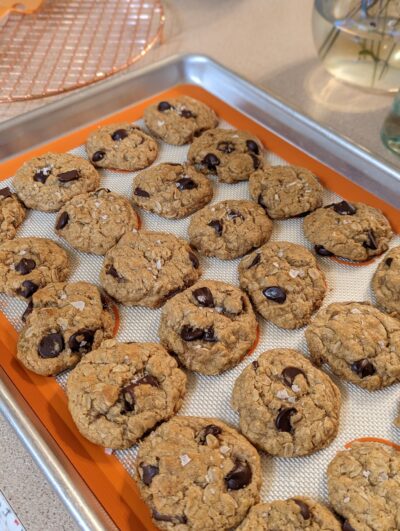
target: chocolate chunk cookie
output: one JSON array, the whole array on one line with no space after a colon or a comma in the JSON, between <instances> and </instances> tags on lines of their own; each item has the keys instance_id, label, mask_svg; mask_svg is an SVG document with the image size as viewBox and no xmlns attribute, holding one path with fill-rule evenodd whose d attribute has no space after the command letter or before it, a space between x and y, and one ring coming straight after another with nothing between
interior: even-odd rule
<instances>
[{"instance_id":1,"label":"chocolate chunk cookie","mask_svg":"<svg viewBox=\"0 0 400 531\"><path fill-rule=\"evenodd\" d=\"M145 168L154 162L158 154L158 146L156 141L139 127L127 122L106 125L99 128L90 134L86 142L86 150L89 158L96 167L120 170L135 171Z\"/></svg>"},{"instance_id":2,"label":"chocolate chunk cookie","mask_svg":"<svg viewBox=\"0 0 400 531\"><path fill-rule=\"evenodd\" d=\"M192 285L201 276L201 269L197 256L186 241L171 234L159 232L140 231L135 233L127 233L120 240L117 245L107 252L100 275L101 283L108 294L118 301L129 306L145 306L153 308L159 307L174 295Z\"/></svg>"},{"instance_id":3,"label":"chocolate chunk cookie","mask_svg":"<svg viewBox=\"0 0 400 531\"><path fill-rule=\"evenodd\" d=\"M4 243L5 241L13 239L15 236L18 228L25 218L26 214L25 208L19 200L16 194L11 192L9 186L4 188L0 189L0 244Z\"/></svg>"},{"instance_id":4,"label":"chocolate chunk cookie","mask_svg":"<svg viewBox=\"0 0 400 531\"><path fill-rule=\"evenodd\" d=\"M225 260L240 257L269 240L272 232L272 223L261 207L252 201L240 200L226 200L207 206L192 216L188 231L191 244L203 254L207 256L213 256Z\"/></svg>"},{"instance_id":5,"label":"chocolate chunk cookie","mask_svg":"<svg viewBox=\"0 0 400 531\"><path fill-rule=\"evenodd\" d=\"M0 291L9 295L24 298L29 298L40 288L51 282L57 282L65 280L70 272L69 256L64 249L51 240L43 238L28 237L16 239L3 243L0 247Z\"/></svg>"},{"instance_id":6,"label":"chocolate chunk cookie","mask_svg":"<svg viewBox=\"0 0 400 531\"><path fill-rule=\"evenodd\" d=\"M213 187L211 181L191 166L171 163L163 163L146 170L135 176L133 184L133 202L138 206L166 218L177 219L185 217L202 208L213 198Z\"/></svg>"},{"instance_id":7,"label":"chocolate chunk cookie","mask_svg":"<svg viewBox=\"0 0 400 531\"><path fill-rule=\"evenodd\" d=\"M382 388L400 380L400 321L383 313L368 303L346 302L331 304L320 311L305 332L307 342L313 361L320 364L325 362L329 364L335 374L361 387L371 390Z\"/></svg>"},{"instance_id":8,"label":"chocolate chunk cookie","mask_svg":"<svg viewBox=\"0 0 400 531\"><path fill-rule=\"evenodd\" d=\"M310 171L302 167L290 166L271 166L257 171L251 174L249 181L249 186L251 197L262 206L264 207L269 217L273 219L286 219L291 217L304 215L322 206L322 195L323 189L315 175Z\"/></svg>"},{"instance_id":9,"label":"chocolate chunk cookie","mask_svg":"<svg viewBox=\"0 0 400 531\"><path fill-rule=\"evenodd\" d=\"M306 217L304 221L304 232L309 241L314 244L317 254L324 256L334 255L354 261L364 261L387 250L389 241L393 235L389 222L381 211L362 203L351 203L343 201L317 209Z\"/></svg>"},{"instance_id":10,"label":"chocolate chunk cookie","mask_svg":"<svg viewBox=\"0 0 400 531\"><path fill-rule=\"evenodd\" d=\"M301 245L287 242L270 242L242 260L239 266L240 285L249 295L257 311L266 319L283 328L292 329L301 327L308 323L312 314L321 306L326 290L326 281L323 273L319 268L313 255Z\"/></svg>"},{"instance_id":11,"label":"chocolate chunk cookie","mask_svg":"<svg viewBox=\"0 0 400 531\"><path fill-rule=\"evenodd\" d=\"M263 353L260 357L245 368L235 383L232 398L233 408L238 411L240 418L240 430L255 445L266 452L275 456L292 457L310 454L329 445L336 436L338 431L341 399L339 390L327 375L315 367L299 352L289 349L273 349Z\"/></svg>"},{"instance_id":12,"label":"chocolate chunk cookie","mask_svg":"<svg viewBox=\"0 0 400 531\"><path fill-rule=\"evenodd\" d=\"M59 283L50 284L35 293L23 316L26 323L20 334L17 349L17 356L20 362L30 370L38 374L47 375L56 374L77 364L84 355L100 346L103 340L112 337L114 326L114 314L109 304L97 287L86 282L78 282L70 284Z\"/></svg>"},{"instance_id":13,"label":"chocolate chunk cookie","mask_svg":"<svg viewBox=\"0 0 400 531\"><path fill-rule=\"evenodd\" d=\"M144 120L147 126L152 133L169 144L178 145L182 145L187 143L204 131L217 126L218 122L217 116L213 110L203 103L188 96L182 96L166 101L161 101L148 107L144 113Z\"/></svg>"},{"instance_id":14,"label":"chocolate chunk cookie","mask_svg":"<svg viewBox=\"0 0 400 531\"><path fill-rule=\"evenodd\" d=\"M400 452L390 447L375 442L366 442L362 443L353 443L349 450L338 452L328 467L328 483L329 499L335 511L345 519L342 529L346 531L370 531L398 531L400 527L400 509L399 505L400 493Z\"/></svg>"},{"instance_id":15,"label":"chocolate chunk cookie","mask_svg":"<svg viewBox=\"0 0 400 531\"><path fill-rule=\"evenodd\" d=\"M76 195L95 190L99 185L100 179L96 170L87 160L69 153L46 153L24 163L14 176L13 183L18 196L28 208L49 212L57 211L68 201Z\"/></svg>"},{"instance_id":16,"label":"chocolate chunk cookie","mask_svg":"<svg viewBox=\"0 0 400 531\"><path fill-rule=\"evenodd\" d=\"M81 434L94 443L110 448L121 449L130 447L160 422L170 418L181 406L186 390L186 376L178 367L176 361L157 343L118 343L114 340L108 340L98 349L85 356L69 376L67 384L68 403L71 414Z\"/></svg>"},{"instance_id":17,"label":"chocolate chunk cookie","mask_svg":"<svg viewBox=\"0 0 400 531\"><path fill-rule=\"evenodd\" d=\"M166 303L163 309L160 323L159 334L161 342L167 349L175 353L185 367L203 374L217 374L237 364L255 343L257 331L257 322L249 300L245 294L238 288L225 283L211 280L206 280L198 282Z\"/></svg>"},{"instance_id":18,"label":"chocolate chunk cookie","mask_svg":"<svg viewBox=\"0 0 400 531\"><path fill-rule=\"evenodd\" d=\"M151 511L154 522L159 529L178 530L194 529L204 531L221 531L235 528L243 519L252 505L258 501L261 482L259 455L249 442L233 429L217 419L193 417L175 417L168 422L163 424L141 443L136 461L137 481L141 494Z\"/></svg>"},{"instance_id":19,"label":"chocolate chunk cookie","mask_svg":"<svg viewBox=\"0 0 400 531\"><path fill-rule=\"evenodd\" d=\"M398 246L389 251L381 262L376 270L372 280L372 288L378 305L386 312L399 319L400 319L400 246Z\"/></svg>"},{"instance_id":20,"label":"chocolate chunk cookie","mask_svg":"<svg viewBox=\"0 0 400 531\"><path fill-rule=\"evenodd\" d=\"M256 170L263 167L264 163L263 154L263 148L261 143L255 136L243 131L222 129L217 128L207 131L194 141L190 147L188 154L188 160L200 171L207 175L217 175L220 182L229 183L235 183L241 181L248 180L251 174Z\"/></svg>"},{"instance_id":21,"label":"chocolate chunk cookie","mask_svg":"<svg viewBox=\"0 0 400 531\"><path fill-rule=\"evenodd\" d=\"M285 500L277 500L267 503L258 504L252 507L247 516L242 523L237 529L239 531L298 531L302 530L313 531L341 531L342 527L338 520L328 508L322 504L308 497L302 496L298 496Z\"/></svg>"},{"instance_id":22,"label":"chocolate chunk cookie","mask_svg":"<svg viewBox=\"0 0 400 531\"><path fill-rule=\"evenodd\" d=\"M56 233L67 240L72 246L81 251L104 255L110 248L114 246L125 233L138 228L139 224L139 219L127 198L103 188L93 192L79 195L70 200L60 211L55 224Z\"/></svg>"}]
</instances>

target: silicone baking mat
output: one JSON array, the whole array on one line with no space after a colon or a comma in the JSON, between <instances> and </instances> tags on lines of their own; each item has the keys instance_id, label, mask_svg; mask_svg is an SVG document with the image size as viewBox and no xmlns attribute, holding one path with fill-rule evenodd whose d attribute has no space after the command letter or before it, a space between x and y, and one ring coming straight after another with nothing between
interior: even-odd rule
<instances>
[{"instance_id":1,"label":"silicone baking mat","mask_svg":"<svg viewBox=\"0 0 400 531\"><path fill-rule=\"evenodd\" d=\"M45 378L29 373L19 366L13 356L16 334L9 328L10 338L6 341L9 351L5 364L5 369L23 392L36 387L36 396L24 395L120 528L141 529L141 524L151 529L146 511L138 501L133 480L136 447L111 455L82 438L75 427L66 408L65 396L52 378ZM290 459L270 458L262 453L263 481L261 494L263 501L303 494L327 501L325 470L336 452L347 442L360 437L378 437L396 441L398 434L393 426L399 395L399 385L371 393L332 377L342 392L342 411L339 435L329 447L310 456ZM218 376L208 377L188 372L188 392L180 414L218 417L234 426L238 426L238 417L229 404L234 381L246 365L268 348L289 347L298 349L308 355L303 330L283 330L259 318L260 340L255 351L236 367ZM384 209L393 224L398 222L396 211L312 159L304 155L200 89L182 87L162 96L163 100L176 93L189 93L207 102L217 110L221 119L220 127L242 127L258 135L267 147L266 159L269 164L299 163L315 171L323 183L331 188L324 191L324 204L337 201L344 196L348 199L359 199ZM350 265L327 258L318 257L319 265L326 275L329 288L324 302L373 300L369 285L372 275L382 257L366 265ZM18 236L40 236L54 239L69 251L73 262L73 271L69 281L85 280L98 284L98 275L104 258L78 252L56 236L53 230L56 214L29 211L27 218L18 232ZM157 333L161 309L127 308L120 306L120 326L117 338L122 341L158 341ZM228 261L202 257L203 278L212 278L238 285L238 260ZM141 210L142 227L148 230L167 231L186 238L189 218L181 220L166 220ZM274 221L272 240L285 240L301 244L312 249L304 237L302 229L303 220L299 218L285 221ZM131 197L134 173L100 170L101 185L126 196ZM247 181L233 185L221 184L214 179L214 202L224 199L250 198ZM17 331L21 326L20 316L27 304L23 301L0 295L1 310ZM55 142L51 149L70 149L73 154L87 157L82 142L93 125L61 141ZM160 142L160 152L155 164L162 162L183 162L186 158L188 146L176 147ZM125 118L133 120L140 126L144 103L105 121L110 122ZM96 483L99 473L109 475L107 485L102 489ZM7 170L12 172L21 163L21 159L8 163ZM65 373L57 377L57 382L63 387L67 377ZM400 245L399 235L392 239L391 246ZM139 518L138 527L132 527L132 518ZM104 491L112 483L111 491ZM7 180L2 184L11 184L11 180Z\"/></svg>"}]
</instances>

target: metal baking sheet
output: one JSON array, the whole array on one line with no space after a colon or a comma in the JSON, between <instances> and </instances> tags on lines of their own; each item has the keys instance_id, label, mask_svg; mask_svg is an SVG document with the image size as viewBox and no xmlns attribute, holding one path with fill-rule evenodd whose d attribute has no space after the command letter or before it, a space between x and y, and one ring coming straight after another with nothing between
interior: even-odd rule
<instances>
[{"instance_id":1,"label":"metal baking sheet","mask_svg":"<svg viewBox=\"0 0 400 531\"><path fill-rule=\"evenodd\" d=\"M206 57L190 55L171 59L122 78L114 79L72 95L63 100L4 123L0 125L0 156L4 161L37 145L46 143L75 129L79 129L90 123L176 85L190 84L200 86L260 124L264 125L285 140L323 163L396 207L400 206L400 196L399 175L396 169L296 111L277 98L262 91ZM112 524L83 481L71 467L68 461L34 417L8 378L4 376L0 389L0 409L13 426L82 529L110 529Z\"/></svg>"}]
</instances>

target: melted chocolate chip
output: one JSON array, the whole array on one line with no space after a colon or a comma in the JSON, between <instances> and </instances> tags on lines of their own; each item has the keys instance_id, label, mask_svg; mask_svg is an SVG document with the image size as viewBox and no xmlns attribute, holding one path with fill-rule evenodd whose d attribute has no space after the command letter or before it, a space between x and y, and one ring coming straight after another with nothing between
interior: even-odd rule
<instances>
[{"instance_id":1,"label":"melted chocolate chip","mask_svg":"<svg viewBox=\"0 0 400 531\"><path fill-rule=\"evenodd\" d=\"M56 227L55 225L56 230L60 230L62 229L68 224L69 220L69 215L65 210L58 218L56 222Z\"/></svg>"},{"instance_id":2,"label":"melted chocolate chip","mask_svg":"<svg viewBox=\"0 0 400 531\"><path fill-rule=\"evenodd\" d=\"M65 346L63 336L59 333L51 333L46 336L42 338L38 346L38 352L41 358L53 358L58 357L63 350Z\"/></svg>"},{"instance_id":3,"label":"melted chocolate chip","mask_svg":"<svg viewBox=\"0 0 400 531\"><path fill-rule=\"evenodd\" d=\"M28 298L32 296L39 288L39 286L33 282L28 280L22 282L21 286L17 291L18 294L25 298Z\"/></svg>"},{"instance_id":4,"label":"melted chocolate chip","mask_svg":"<svg viewBox=\"0 0 400 531\"><path fill-rule=\"evenodd\" d=\"M203 339L204 334L204 330L203 329L195 328L189 325L184 325L181 330L180 334L182 339L189 342L192 341L199 340Z\"/></svg>"},{"instance_id":5,"label":"melted chocolate chip","mask_svg":"<svg viewBox=\"0 0 400 531\"><path fill-rule=\"evenodd\" d=\"M333 253L324 248L322 245L315 245L314 248L316 253L321 256L327 256L325 257L332 256L333 256Z\"/></svg>"},{"instance_id":6,"label":"melted chocolate chip","mask_svg":"<svg viewBox=\"0 0 400 531\"><path fill-rule=\"evenodd\" d=\"M110 275L116 279L117 279L118 282L122 282L124 281L124 277L120 275L113 265L109 265L107 269L106 270L106 274Z\"/></svg>"},{"instance_id":7,"label":"melted chocolate chip","mask_svg":"<svg viewBox=\"0 0 400 531\"><path fill-rule=\"evenodd\" d=\"M376 370L374 366L368 359L364 358L364 359L359 360L351 364L351 370L357 374L360 378L364 378L372 375L376 373Z\"/></svg>"},{"instance_id":8,"label":"melted chocolate chip","mask_svg":"<svg viewBox=\"0 0 400 531\"><path fill-rule=\"evenodd\" d=\"M198 184L190 178L188 177L183 177L176 182L176 186L180 191L189 190L195 189L198 188Z\"/></svg>"},{"instance_id":9,"label":"melted chocolate chip","mask_svg":"<svg viewBox=\"0 0 400 531\"><path fill-rule=\"evenodd\" d=\"M385 261L385 265L390 268L391 265L393 261L393 258L391 257L387 258Z\"/></svg>"},{"instance_id":10,"label":"melted chocolate chip","mask_svg":"<svg viewBox=\"0 0 400 531\"><path fill-rule=\"evenodd\" d=\"M113 141L120 141L129 136L129 134L127 130L125 129L118 129L112 133L111 137Z\"/></svg>"},{"instance_id":11,"label":"melted chocolate chip","mask_svg":"<svg viewBox=\"0 0 400 531\"><path fill-rule=\"evenodd\" d=\"M198 288L194 290L193 290L192 294L195 299L199 304L200 306L212 308L214 307L214 301L212 293L209 288L205 287L201 287L203 288Z\"/></svg>"},{"instance_id":12,"label":"melted chocolate chip","mask_svg":"<svg viewBox=\"0 0 400 531\"><path fill-rule=\"evenodd\" d=\"M141 197L148 198L150 197L150 194L146 191L139 187L136 187L134 191L134 195Z\"/></svg>"},{"instance_id":13,"label":"melted chocolate chip","mask_svg":"<svg viewBox=\"0 0 400 531\"><path fill-rule=\"evenodd\" d=\"M24 312L21 317L22 322L26 322L27 319L32 312L33 310L33 304L32 300L30 300Z\"/></svg>"},{"instance_id":14,"label":"melted chocolate chip","mask_svg":"<svg viewBox=\"0 0 400 531\"><path fill-rule=\"evenodd\" d=\"M187 517L184 515L168 515L162 514L155 510L153 510L152 513L153 518L158 521L162 521L169 522L175 524L186 524L187 522Z\"/></svg>"},{"instance_id":15,"label":"melted chocolate chip","mask_svg":"<svg viewBox=\"0 0 400 531\"><path fill-rule=\"evenodd\" d=\"M174 108L169 102L165 101L161 101L158 105L157 107L158 111L163 112Z\"/></svg>"},{"instance_id":16,"label":"melted chocolate chip","mask_svg":"<svg viewBox=\"0 0 400 531\"><path fill-rule=\"evenodd\" d=\"M213 220L208 223L208 226L212 227L215 231L218 236L221 236L223 231L223 222L219 220Z\"/></svg>"},{"instance_id":17,"label":"melted chocolate chip","mask_svg":"<svg viewBox=\"0 0 400 531\"><path fill-rule=\"evenodd\" d=\"M308 505L302 501L297 499L293 499L293 501L297 504L300 509L300 512L302 516L305 520L307 520L311 518L311 513Z\"/></svg>"},{"instance_id":18,"label":"melted chocolate chip","mask_svg":"<svg viewBox=\"0 0 400 531\"><path fill-rule=\"evenodd\" d=\"M92 161L96 163L97 162L101 161L105 156L105 152L103 151L98 151L94 153L92 157Z\"/></svg>"},{"instance_id":19,"label":"melted chocolate chip","mask_svg":"<svg viewBox=\"0 0 400 531\"><path fill-rule=\"evenodd\" d=\"M348 521L349 520L345 520L342 525L342 530L345 531L356 531L350 524Z\"/></svg>"},{"instance_id":20,"label":"melted chocolate chip","mask_svg":"<svg viewBox=\"0 0 400 531\"><path fill-rule=\"evenodd\" d=\"M233 210L229 210L227 213L227 217L229 220L233 220L237 218L244 219L243 215L238 211Z\"/></svg>"},{"instance_id":21,"label":"melted chocolate chip","mask_svg":"<svg viewBox=\"0 0 400 531\"><path fill-rule=\"evenodd\" d=\"M249 153L253 161L253 166L256 171L260 166L261 162L257 155L252 154L254 153Z\"/></svg>"},{"instance_id":22,"label":"melted chocolate chip","mask_svg":"<svg viewBox=\"0 0 400 531\"><path fill-rule=\"evenodd\" d=\"M37 171L36 172L33 176L33 180L44 184L51 173L51 169L46 167Z\"/></svg>"},{"instance_id":23,"label":"melted chocolate chip","mask_svg":"<svg viewBox=\"0 0 400 531\"><path fill-rule=\"evenodd\" d=\"M215 425L211 424L206 426L199 432L198 437L199 444L203 445L206 444L206 439L208 435L212 435L216 437L221 434L222 431L220 427L219 427Z\"/></svg>"},{"instance_id":24,"label":"melted chocolate chip","mask_svg":"<svg viewBox=\"0 0 400 531\"><path fill-rule=\"evenodd\" d=\"M289 387L291 387L297 375L302 374L306 379L305 373L300 369L296 367L287 367L282 371L281 375L285 384Z\"/></svg>"},{"instance_id":25,"label":"melted chocolate chip","mask_svg":"<svg viewBox=\"0 0 400 531\"><path fill-rule=\"evenodd\" d=\"M204 328L203 340L209 342L217 342L218 340L215 334L214 328L212 326L205 329Z\"/></svg>"},{"instance_id":26,"label":"melted chocolate chip","mask_svg":"<svg viewBox=\"0 0 400 531\"><path fill-rule=\"evenodd\" d=\"M286 299L286 291L285 289L278 286L272 286L265 288L263 291L263 295L268 299L280 304L284 303Z\"/></svg>"},{"instance_id":27,"label":"melted chocolate chip","mask_svg":"<svg viewBox=\"0 0 400 531\"><path fill-rule=\"evenodd\" d=\"M261 254L256 254L255 258L253 260L249 266L248 265L248 269L249 269L255 266L260 263L261 256L259 255Z\"/></svg>"},{"instance_id":28,"label":"melted chocolate chip","mask_svg":"<svg viewBox=\"0 0 400 531\"><path fill-rule=\"evenodd\" d=\"M236 459L234 467L224 478L226 486L230 490L238 490L243 488L247 486L251 482L252 476L252 471L248 462L240 459Z\"/></svg>"},{"instance_id":29,"label":"melted chocolate chip","mask_svg":"<svg viewBox=\"0 0 400 531\"><path fill-rule=\"evenodd\" d=\"M200 265L198 257L193 253L194 252L189 251L189 258L192 264L195 269L198 269Z\"/></svg>"},{"instance_id":30,"label":"melted chocolate chip","mask_svg":"<svg viewBox=\"0 0 400 531\"><path fill-rule=\"evenodd\" d=\"M255 361L252 362L252 364L255 370L257 370L259 367L259 362L255 360Z\"/></svg>"},{"instance_id":31,"label":"melted chocolate chip","mask_svg":"<svg viewBox=\"0 0 400 531\"><path fill-rule=\"evenodd\" d=\"M187 119L190 118L194 118L197 116L191 112L191 111L187 109L183 109L180 113L181 116Z\"/></svg>"},{"instance_id":32,"label":"melted chocolate chip","mask_svg":"<svg viewBox=\"0 0 400 531\"><path fill-rule=\"evenodd\" d=\"M0 189L0 198L7 198L12 197L12 192L11 192L9 187L4 187L6 188Z\"/></svg>"},{"instance_id":33,"label":"melted chocolate chip","mask_svg":"<svg viewBox=\"0 0 400 531\"><path fill-rule=\"evenodd\" d=\"M90 329L86 328L82 328L69 337L69 341L68 339L68 344L72 352L78 352L82 354L85 354L91 351L94 339L95 333L97 331Z\"/></svg>"},{"instance_id":34,"label":"melted chocolate chip","mask_svg":"<svg viewBox=\"0 0 400 531\"><path fill-rule=\"evenodd\" d=\"M202 161L203 164L207 167L209 171L215 171L217 166L220 164L220 159L219 161L218 157L211 153L210 153L206 155Z\"/></svg>"},{"instance_id":35,"label":"melted chocolate chip","mask_svg":"<svg viewBox=\"0 0 400 531\"><path fill-rule=\"evenodd\" d=\"M22 275L26 275L28 274L36 268L36 263L33 259L29 259L23 258L15 265L15 269L18 273Z\"/></svg>"},{"instance_id":36,"label":"melted chocolate chip","mask_svg":"<svg viewBox=\"0 0 400 531\"><path fill-rule=\"evenodd\" d=\"M374 232L371 230L369 230L367 234L367 239L363 244L364 247L368 249L375 250L378 248L378 247Z\"/></svg>"},{"instance_id":37,"label":"melted chocolate chip","mask_svg":"<svg viewBox=\"0 0 400 531\"><path fill-rule=\"evenodd\" d=\"M143 483L147 486L150 486L154 477L159 474L159 467L155 465L147 465L141 462L140 467L142 470L142 479Z\"/></svg>"},{"instance_id":38,"label":"melted chocolate chip","mask_svg":"<svg viewBox=\"0 0 400 531\"><path fill-rule=\"evenodd\" d=\"M57 179L58 177L59 182L64 183L70 182L76 180L80 179L80 172L77 170L73 170L69 171L58 174Z\"/></svg>"},{"instance_id":39,"label":"melted chocolate chip","mask_svg":"<svg viewBox=\"0 0 400 531\"><path fill-rule=\"evenodd\" d=\"M256 154L254 155L259 155L259 147L257 143L252 140L247 140L246 143L247 148L250 152Z\"/></svg>"},{"instance_id":40,"label":"melted chocolate chip","mask_svg":"<svg viewBox=\"0 0 400 531\"><path fill-rule=\"evenodd\" d=\"M275 420L275 425L278 431L291 433L293 429L291 422L291 416L298 412L295 408L282 408L279 412Z\"/></svg>"},{"instance_id":41,"label":"melted chocolate chip","mask_svg":"<svg viewBox=\"0 0 400 531\"><path fill-rule=\"evenodd\" d=\"M220 151L224 153L229 154L235 151L235 145L231 142L224 141L219 143L218 142L217 149Z\"/></svg>"},{"instance_id":42,"label":"melted chocolate chip","mask_svg":"<svg viewBox=\"0 0 400 531\"><path fill-rule=\"evenodd\" d=\"M357 209L351 204L345 201L343 201L332 205L335 212L341 215L353 215L356 213Z\"/></svg>"}]
</instances>

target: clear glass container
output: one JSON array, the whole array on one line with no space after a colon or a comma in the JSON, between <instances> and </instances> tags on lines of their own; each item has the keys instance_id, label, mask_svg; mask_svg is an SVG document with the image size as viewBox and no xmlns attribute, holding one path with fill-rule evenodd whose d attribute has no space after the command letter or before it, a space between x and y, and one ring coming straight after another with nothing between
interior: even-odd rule
<instances>
[{"instance_id":1,"label":"clear glass container","mask_svg":"<svg viewBox=\"0 0 400 531\"><path fill-rule=\"evenodd\" d=\"M400 92L398 92L393 102L392 108L390 112L386 118L383 124L381 131L381 137L384 144L390 149L397 154L400 154Z\"/></svg>"},{"instance_id":2,"label":"clear glass container","mask_svg":"<svg viewBox=\"0 0 400 531\"><path fill-rule=\"evenodd\" d=\"M397 92L400 86L400 0L315 0L313 15L313 33L315 45L319 56L326 69L333 75L343 81L374 91Z\"/></svg>"}]
</instances>

